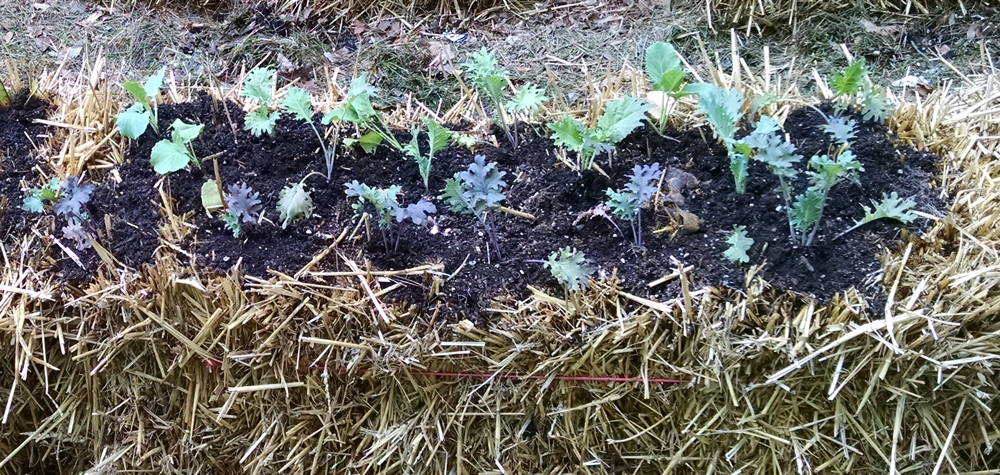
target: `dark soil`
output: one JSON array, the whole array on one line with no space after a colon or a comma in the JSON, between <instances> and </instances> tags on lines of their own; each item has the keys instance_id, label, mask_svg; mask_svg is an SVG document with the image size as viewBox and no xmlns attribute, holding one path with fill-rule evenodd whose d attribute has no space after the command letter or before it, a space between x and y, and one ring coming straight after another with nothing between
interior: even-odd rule
<instances>
[{"instance_id":1,"label":"dark soil","mask_svg":"<svg viewBox=\"0 0 1000 475\"><path fill-rule=\"evenodd\" d=\"M51 108L51 103L35 97L30 97L24 91L14 94L9 105L0 109L0 239L6 241L11 237L28 232L34 220L30 213L21 209L25 195L21 183L28 187L41 186L36 181L37 172L34 168L39 162L34 153L35 144L45 141L48 133L47 125L32 123L36 119L45 119Z\"/></svg>"},{"instance_id":2,"label":"dark soil","mask_svg":"<svg viewBox=\"0 0 1000 475\"><path fill-rule=\"evenodd\" d=\"M160 184L172 200L172 213L185 217L194 230L182 246L198 264L224 272L238 262L245 274L267 277L269 270L294 274L346 229L353 230L357 224L343 185L354 179L375 187L401 186L404 204L427 197L439 208L431 229L407 223L397 225L399 243L386 241L375 225L340 244L339 253L382 269L400 269L440 262L449 278L434 301L427 301L427 282L402 281L407 285L386 297L429 312L441 305L446 314L475 316L503 291L525 296L527 285L559 286L538 261L566 245L581 250L593 263L600 278L615 275L627 291L654 298L674 298L677 282L650 288L646 284L670 273L680 265L693 265L698 285L744 286L744 269L723 258L727 238L735 225L744 225L755 242L749 253L753 264L768 263L762 275L776 287L826 297L860 284L877 268L880 248L898 245L899 227L893 223L875 223L833 241L835 236L865 214L861 206L891 191L917 199L920 210L933 211L940 206L930 195L928 181L935 172L935 155L894 147L884 126L861 122L852 149L866 169L859 184L841 184L833 191L814 247L796 248L789 235L776 178L763 166L753 162L746 195L736 195L725 150L714 142L710 130L669 131L664 139L648 128L634 132L620 145L612 161L603 156L597 163L609 177L589 171L581 175L559 163L550 140L524 129L525 143L515 151L488 147L478 151L505 173L507 206L536 216L534 220L493 211L492 221L498 237L499 255L475 217L451 213L438 197L447 179L473 162L472 151L451 147L435 156L429 187L425 189L414 162L384 145L368 156L339 151L329 184L317 137L305 123L282 118L273 137L254 137L242 130L243 113L239 107L203 96L190 103L160 106L159 123L163 132L175 118L207 126L193 146L198 157L217 155L223 184L246 183L259 193L265 210L260 224L244 224L245 235L237 240L218 218L209 216L200 205L200 187L215 174L210 160L199 169L174 173ZM157 180L148 161L149 151L158 139L150 130L129 148L127 162L118 169L126 185L94 194L93 207L107 210L124 224L115 229L112 250L120 259L133 263L147 261L156 245ZM607 188L621 189L634 165L654 162L667 171L690 173L697 181L681 191L684 203L679 207L663 199L643 212L644 247L633 246L628 223L600 218L578 218L605 200ZM809 108L791 114L784 126L802 156L828 152L830 141L818 127L825 119ZM304 178L315 206L311 216L282 230L275 209L279 190ZM656 236L652 232L677 220L679 208L698 218L698 225ZM317 269L341 269L337 251L319 263Z\"/></svg>"}]
</instances>

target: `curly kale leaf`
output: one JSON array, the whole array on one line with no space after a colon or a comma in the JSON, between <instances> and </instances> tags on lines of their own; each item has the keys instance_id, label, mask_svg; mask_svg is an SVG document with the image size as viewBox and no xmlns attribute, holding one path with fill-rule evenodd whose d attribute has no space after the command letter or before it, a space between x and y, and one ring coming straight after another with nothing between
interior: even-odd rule
<instances>
[{"instance_id":1,"label":"curly kale leaf","mask_svg":"<svg viewBox=\"0 0 1000 475\"><path fill-rule=\"evenodd\" d=\"M753 244L754 240L748 236L744 226L736 226L732 234L727 238L727 242L731 246L724 252L724 256L731 261L737 263L745 263L750 261L747 252Z\"/></svg>"},{"instance_id":2,"label":"curly kale leaf","mask_svg":"<svg viewBox=\"0 0 1000 475\"><path fill-rule=\"evenodd\" d=\"M565 247L551 254L546 261L543 262L543 266L549 269L554 278L569 290L579 290L586 287L590 276L593 272L593 268L589 264L583 253L569 247Z\"/></svg>"},{"instance_id":3,"label":"curly kale leaf","mask_svg":"<svg viewBox=\"0 0 1000 475\"><path fill-rule=\"evenodd\" d=\"M855 138L856 134L855 128L857 123L853 120L838 116L831 118L829 123L820 127L827 133L830 134L834 141L840 144L844 144L848 143Z\"/></svg>"},{"instance_id":4,"label":"curly kale leaf","mask_svg":"<svg viewBox=\"0 0 1000 475\"><path fill-rule=\"evenodd\" d=\"M245 183L241 183L240 185L230 184L227 188L230 194L227 199L230 214L237 218L241 218L244 223L256 224L260 211L262 202L258 199L259 193L255 192Z\"/></svg>"},{"instance_id":5,"label":"curly kale leaf","mask_svg":"<svg viewBox=\"0 0 1000 475\"><path fill-rule=\"evenodd\" d=\"M496 162L485 163L485 155L476 155L466 171L457 173L454 178L446 180L445 192L442 197L454 212L473 214L482 219L484 212L488 209L497 207L506 197L501 190L507 185L502 178L506 173L496 169Z\"/></svg>"},{"instance_id":6,"label":"curly kale leaf","mask_svg":"<svg viewBox=\"0 0 1000 475\"><path fill-rule=\"evenodd\" d=\"M428 219L428 215L436 213L437 210L435 205L426 200L421 200L415 203L402 207L397 205L392 208L392 214L395 218L396 222L400 223L407 219L417 225L423 225Z\"/></svg>"},{"instance_id":7,"label":"curly kale leaf","mask_svg":"<svg viewBox=\"0 0 1000 475\"><path fill-rule=\"evenodd\" d=\"M312 202L310 193L306 191L304 183L301 182L296 184L287 186L279 192L279 199L277 204L277 208L283 230L289 224L295 221L310 216L312 209Z\"/></svg>"},{"instance_id":8,"label":"curly kale leaf","mask_svg":"<svg viewBox=\"0 0 1000 475\"><path fill-rule=\"evenodd\" d=\"M94 186L90 184L81 185L77 176L69 176L61 187L59 201L54 205L54 210L57 214L69 217L82 215L82 207L90 200L90 196L94 189Z\"/></svg>"}]
</instances>

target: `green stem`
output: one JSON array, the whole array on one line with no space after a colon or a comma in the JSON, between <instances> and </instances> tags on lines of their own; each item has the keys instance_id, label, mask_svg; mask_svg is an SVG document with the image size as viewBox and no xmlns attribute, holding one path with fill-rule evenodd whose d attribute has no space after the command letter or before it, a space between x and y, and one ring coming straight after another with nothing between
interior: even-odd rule
<instances>
[{"instance_id":1,"label":"green stem","mask_svg":"<svg viewBox=\"0 0 1000 475\"><path fill-rule=\"evenodd\" d=\"M808 247L812 246L815 237L822 218L829 189L825 189L821 200L818 213L816 221L813 225L811 231L808 236L808 239L803 242L804 246Z\"/></svg>"}]
</instances>

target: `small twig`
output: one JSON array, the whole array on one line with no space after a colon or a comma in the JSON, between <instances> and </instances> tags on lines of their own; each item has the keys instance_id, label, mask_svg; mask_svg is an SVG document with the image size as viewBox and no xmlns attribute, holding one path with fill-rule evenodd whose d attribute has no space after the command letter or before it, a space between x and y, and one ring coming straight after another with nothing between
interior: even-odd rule
<instances>
[{"instance_id":1,"label":"small twig","mask_svg":"<svg viewBox=\"0 0 1000 475\"><path fill-rule=\"evenodd\" d=\"M505 213L531 220L536 220L535 216L529 213L524 212L510 208L502 206L498 206L496 209Z\"/></svg>"}]
</instances>

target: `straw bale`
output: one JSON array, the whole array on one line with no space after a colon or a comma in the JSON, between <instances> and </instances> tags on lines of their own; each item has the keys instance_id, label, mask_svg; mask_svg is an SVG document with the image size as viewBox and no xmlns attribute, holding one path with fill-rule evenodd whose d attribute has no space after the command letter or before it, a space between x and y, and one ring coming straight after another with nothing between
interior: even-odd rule
<instances>
[{"instance_id":1,"label":"straw bale","mask_svg":"<svg viewBox=\"0 0 1000 475\"><path fill-rule=\"evenodd\" d=\"M1000 89L995 76L983 76L921 98L903 95L891 123L903 141L938 151L945 158L940 186L952 206L923 236L913 236L901 250L885 251L883 270L871 279L885 290L885 299L872 301L853 289L824 304L804 296L773 289L751 269L745 291L695 287L690 268L680 267L659 284L673 290L674 298L654 302L621 290L613 275L570 295L534 289L524 301L500 296L485 324L411 313L386 301L400 275L378 272L330 250L339 272L303 271L262 280L211 274L178 264L169 245L160 249L156 266L133 270L107 265L85 289L58 288L50 268L35 265L37 241L3 247L4 270L0 284L0 352L6 359L0 377L10 387L0 433L0 469L11 472L308 473L988 473L1000 464L997 453L989 450L1000 435L995 415L1000 409L996 374L1000 357L1000 269L997 265L997 153L1000 137ZM83 87L56 84L59 115L51 121L67 125L52 141L75 141L75 148L53 143L59 170L96 170L117 157L106 90L92 68ZM700 73L753 94L769 93L785 98L773 104L776 114L797 100L783 79L750 72L737 58L732 72L702 64ZM182 218L165 211L164 242L182 238ZM621 74L599 97L643 86ZM189 90L169 80L171 100L182 100ZM405 272L433 277L439 269L420 267ZM93 153L71 153L90 141L98 145Z\"/></svg>"}]
</instances>

